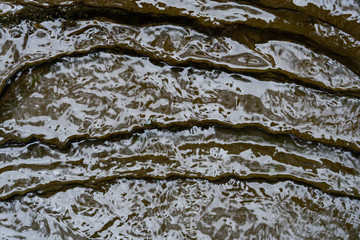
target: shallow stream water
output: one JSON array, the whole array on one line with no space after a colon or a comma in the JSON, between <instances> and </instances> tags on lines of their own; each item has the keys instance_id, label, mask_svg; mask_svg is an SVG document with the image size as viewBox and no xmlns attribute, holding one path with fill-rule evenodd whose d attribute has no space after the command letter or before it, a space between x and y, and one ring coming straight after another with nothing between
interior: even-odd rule
<instances>
[{"instance_id":1,"label":"shallow stream water","mask_svg":"<svg viewBox=\"0 0 360 240\"><path fill-rule=\"evenodd\" d=\"M360 2L356 0L295 0L289 1L267 0L232 1L218 0L186 1L146 0L114 1L78 0L64 0L0 1L0 238L7 239L360 239Z\"/></svg>"}]
</instances>

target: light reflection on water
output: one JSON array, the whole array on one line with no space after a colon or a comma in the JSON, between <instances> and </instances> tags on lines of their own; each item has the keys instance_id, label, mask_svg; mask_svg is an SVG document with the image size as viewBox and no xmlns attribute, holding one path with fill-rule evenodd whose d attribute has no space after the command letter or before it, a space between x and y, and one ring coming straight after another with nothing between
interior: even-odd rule
<instances>
[{"instance_id":1,"label":"light reflection on water","mask_svg":"<svg viewBox=\"0 0 360 240\"><path fill-rule=\"evenodd\" d=\"M218 1L115 1L20 1L2 1L0 7L0 236L5 239L162 239L359 239L360 225L360 176L358 167L360 146L360 93L360 9L358 1L250 1L245 3Z\"/></svg>"}]
</instances>

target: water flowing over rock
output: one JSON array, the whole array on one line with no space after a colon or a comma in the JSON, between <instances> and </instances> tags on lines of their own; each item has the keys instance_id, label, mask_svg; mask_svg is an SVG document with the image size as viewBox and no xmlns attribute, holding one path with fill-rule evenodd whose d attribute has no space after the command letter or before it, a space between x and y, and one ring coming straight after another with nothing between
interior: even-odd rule
<instances>
[{"instance_id":1,"label":"water flowing over rock","mask_svg":"<svg viewBox=\"0 0 360 240\"><path fill-rule=\"evenodd\" d=\"M0 1L0 238L8 239L112 239L360 239L360 8L359 1L321 0L286 1L270 0L231 1L215 0L190 1L140 0L120 1L84 0L16 0Z\"/></svg>"}]
</instances>

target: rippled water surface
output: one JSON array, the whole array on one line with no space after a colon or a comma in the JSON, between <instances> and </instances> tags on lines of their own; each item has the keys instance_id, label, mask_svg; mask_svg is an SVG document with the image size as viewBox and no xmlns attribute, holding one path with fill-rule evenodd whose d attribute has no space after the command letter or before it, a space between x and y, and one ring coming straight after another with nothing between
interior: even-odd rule
<instances>
[{"instance_id":1,"label":"rippled water surface","mask_svg":"<svg viewBox=\"0 0 360 240\"><path fill-rule=\"evenodd\" d=\"M0 237L4 239L360 239L360 2L356 0L298 0L288 1L268 0L228 1L223 0L183 1L150 0L108 1L17 0L0 2Z\"/></svg>"}]
</instances>

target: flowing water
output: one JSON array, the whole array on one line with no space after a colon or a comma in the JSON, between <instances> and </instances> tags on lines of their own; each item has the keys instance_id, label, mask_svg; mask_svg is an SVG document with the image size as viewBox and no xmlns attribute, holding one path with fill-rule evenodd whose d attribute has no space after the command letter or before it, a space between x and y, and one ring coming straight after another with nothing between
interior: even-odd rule
<instances>
[{"instance_id":1,"label":"flowing water","mask_svg":"<svg viewBox=\"0 0 360 240\"><path fill-rule=\"evenodd\" d=\"M294 0L290 1L264 0L237 1L213 0L158 0L103 1L99 0L19 0L0 2L0 237L4 239L360 239L360 2L356 0Z\"/></svg>"}]
</instances>

